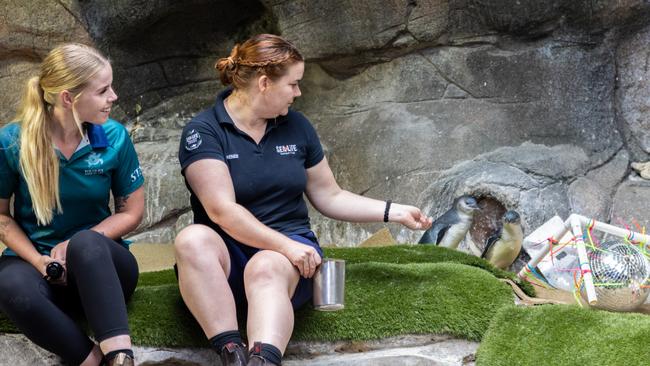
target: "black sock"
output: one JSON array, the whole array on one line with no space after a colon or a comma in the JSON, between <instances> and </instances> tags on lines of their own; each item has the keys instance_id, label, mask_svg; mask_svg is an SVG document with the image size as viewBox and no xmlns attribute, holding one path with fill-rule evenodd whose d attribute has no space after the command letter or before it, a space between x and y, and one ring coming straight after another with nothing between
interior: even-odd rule
<instances>
[{"instance_id":1,"label":"black sock","mask_svg":"<svg viewBox=\"0 0 650 366\"><path fill-rule=\"evenodd\" d=\"M132 360L134 358L134 354L132 350L130 349L119 349L117 350L111 351L107 353L104 357L104 361L109 361L116 357L119 353L124 353L131 357Z\"/></svg>"},{"instance_id":2,"label":"black sock","mask_svg":"<svg viewBox=\"0 0 650 366\"><path fill-rule=\"evenodd\" d=\"M252 350L251 351L251 355L255 355L259 356L272 363L276 365L280 365L282 358L282 354L280 350L276 347L270 344L258 342L255 342Z\"/></svg>"},{"instance_id":3,"label":"black sock","mask_svg":"<svg viewBox=\"0 0 650 366\"><path fill-rule=\"evenodd\" d=\"M232 342L240 345L243 344L241 336L239 330L234 330L230 331L227 331L220 333L209 339L209 341L213 348L220 354L222 350L225 345Z\"/></svg>"}]
</instances>

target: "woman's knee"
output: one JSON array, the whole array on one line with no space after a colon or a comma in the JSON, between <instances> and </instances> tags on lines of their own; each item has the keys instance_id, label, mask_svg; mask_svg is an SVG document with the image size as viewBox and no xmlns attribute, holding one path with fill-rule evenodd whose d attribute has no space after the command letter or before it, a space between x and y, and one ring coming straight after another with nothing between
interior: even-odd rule
<instances>
[{"instance_id":1,"label":"woman's knee","mask_svg":"<svg viewBox=\"0 0 650 366\"><path fill-rule=\"evenodd\" d=\"M299 274L289 260L282 254L269 250L265 250L259 252L253 256L246 266L244 272L244 280L247 287L251 286L260 285L264 286L270 283L275 284L284 284L295 287L299 278Z\"/></svg>"},{"instance_id":2,"label":"woman's knee","mask_svg":"<svg viewBox=\"0 0 650 366\"><path fill-rule=\"evenodd\" d=\"M108 239L101 234L92 230L83 230L73 235L69 240L66 252L66 262L91 261L95 259L104 257L108 255L109 251L106 245Z\"/></svg>"},{"instance_id":3,"label":"woman's knee","mask_svg":"<svg viewBox=\"0 0 650 366\"><path fill-rule=\"evenodd\" d=\"M228 261L228 251L222 238L212 229L204 225L194 224L183 229L176 237L174 243L174 249L177 262L181 265L186 262L191 262L196 264L205 263L214 266L215 255L223 267Z\"/></svg>"}]
</instances>

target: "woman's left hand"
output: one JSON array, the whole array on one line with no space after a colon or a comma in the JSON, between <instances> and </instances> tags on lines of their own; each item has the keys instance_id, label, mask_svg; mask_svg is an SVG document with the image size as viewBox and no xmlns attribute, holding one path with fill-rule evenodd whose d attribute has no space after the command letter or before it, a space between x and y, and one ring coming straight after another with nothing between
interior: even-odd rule
<instances>
[{"instance_id":1,"label":"woman's left hand","mask_svg":"<svg viewBox=\"0 0 650 366\"><path fill-rule=\"evenodd\" d=\"M423 214L419 208L408 205L394 204L390 206L389 217L389 221L399 223L413 230L425 230L431 227L433 219Z\"/></svg>"},{"instance_id":2,"label":"woman's left hand","mask_svg":"<svg viewBox=\"0 0 650 366\"><path fill-rule=\"evenodd\" d=\"M50 257L55 261L60 263L64 269L63 275L59 280L50 281L54 284L64 285L67 284L67 277L66 256L67 248L69 240L64 241L58 244L52 249L50 253Z\"/></svg>"},{"instance_id":3,"label":"woman's left hand","mask_svg":"<svg viewBox=\"0 0 650 366\"><path fill-rule=\"evenodd\" d=\"M70 240L66 240L66 241L58 243L51 251L50 253L50 257L65 266L66 258L67 247Z\"/></svg>"}]
</instances>

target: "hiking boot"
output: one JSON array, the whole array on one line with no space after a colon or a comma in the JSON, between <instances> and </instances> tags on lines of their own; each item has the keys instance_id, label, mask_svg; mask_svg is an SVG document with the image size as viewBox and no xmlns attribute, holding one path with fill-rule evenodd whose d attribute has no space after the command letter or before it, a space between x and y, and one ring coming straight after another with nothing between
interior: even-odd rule
<instances>
[{"instance_id":1,"label":"hiking boot","mask_svg":"<svg viewBox=\"0 0 650 366\"><path fill-rule=\"evenodd\" d=\"M249 352L248 356L249 360L247 366L280 366L273 363L261 356L262 350L262 342L254 342L254 346Z\"/></svg>"},{"instance_id":2,"label":"hiking boot","mask_svg":"<svg viewBox=\"0 0 650 366\"><path fill-rule=\"evenodd\" d=\"M275 364L270 362L262 357L258 355L250 355L250 357L247 366L279 366Z\"/></svg>"},{"instance_id":3,"label":"hiking boot","mask_svg":"<svg viewBox=\"0 0 650 366\"><path fill-rule=\"evenodd\" d=\"M110 360L105 363L106 366L133 366L135 365L134 361L132 357L125 353L118 353L117 355Z\"/></svg>"},{"instance_id":4,"label":"hiking boot","mask_svg":"<svg viewBox=\"0 0 650 366\"><path fill-rule=\"evenodd\" d=\"M244 345L235 343L233 342L229 342L222 348L220 358L221 356L221 362L223 366L247 366L247 354L246 349Z\"/></svg>"}]
</instances>

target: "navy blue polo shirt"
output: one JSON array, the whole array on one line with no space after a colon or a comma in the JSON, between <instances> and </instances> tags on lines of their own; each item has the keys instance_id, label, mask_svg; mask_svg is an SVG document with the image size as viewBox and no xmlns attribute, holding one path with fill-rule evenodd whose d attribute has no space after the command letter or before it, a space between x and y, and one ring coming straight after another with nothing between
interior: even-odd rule
<instances>
[{"instance_id":1,"label":"navy blue polo shirt","mask_svg":"<svg viewBox=\"0 0 650 366\"><path fill-rule=\"evenodd\" d=\"M179 149L179 158L183 174L190 164L201 159L217 159L225 162L229 170L233 184L237 203L249 210L258 220L269 227L286 235L304 234L310 231L308 212L303 196L307 182L306 169L318 164L324 157L323 150L316 132L311 124L302 114L290 110L288 114L268 121L265 133L259 144L244 132L238 129L224 108L224 99L231 93L231 89L226 89L218 95L215 105L194 117L184 128ZM191 194L191 204L194 215L194 222L207 225L221 232L218 226L211 221L202 205L186 181L187 186Z\"/></svg>"},{"instance_id":2,"label":"navy blue polo shirt","mask_svg":"<svg viewBox=\"0 0 650 366\"><path fill-rule=\"evenodd\" d=\"M68 160L56 149L59 160L59 187L62 213L55 213L50 224L43 226L38 224L32 208L32 201L25 181L19 167L20 127L19 123L11 123L0 129L0 198L7 199L14 197L14 207L13 216L15 220L41 254L48 254L55 245L70 238L75 233L93 227L112 214L109 205L111 190L116 197L127 196L140 187L144 181L136 152L126 129L117 121L110 119L102 125L84 124L85 135L77 149ZM4 255L16 255L9 249L5 249ZM123 242L125 246L129 243Z\"/></svg>"}]
</instances>

